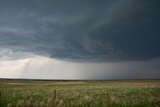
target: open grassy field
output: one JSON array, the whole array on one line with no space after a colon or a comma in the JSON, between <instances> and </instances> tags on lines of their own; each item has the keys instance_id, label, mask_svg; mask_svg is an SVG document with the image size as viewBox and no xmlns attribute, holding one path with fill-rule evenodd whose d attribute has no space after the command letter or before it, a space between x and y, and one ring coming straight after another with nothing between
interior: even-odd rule
<instances>
[{"instance_id":1,"label":"open grassy field","mask_svg":"<svg viewBox=\"0 0 160 107\"><path fill-rule=\"evenodd\" d=\"M135 80L125 81L38 81L18 80L0 80L0 92L1 96L0 103L0 107L160 107L160 80L139 80L133 81Z\"/></svg>"}]
</instances>

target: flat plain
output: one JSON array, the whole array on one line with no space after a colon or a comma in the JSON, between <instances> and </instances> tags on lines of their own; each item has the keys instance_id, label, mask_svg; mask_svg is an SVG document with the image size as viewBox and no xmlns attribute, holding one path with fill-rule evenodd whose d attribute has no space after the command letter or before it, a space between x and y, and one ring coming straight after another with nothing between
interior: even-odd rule
<instances>
[{"instance_id":1,"label":"flat plain","mask_svg":"<svg viewBox=\"0 0 160 107\"><path fill-rule=\"evenodd\" d=\"M32 80L7 80L4 79L0 80L0 107L160 107L160 80L127 80L105 81L54 81Z\"/></svg>"}]
</instances>

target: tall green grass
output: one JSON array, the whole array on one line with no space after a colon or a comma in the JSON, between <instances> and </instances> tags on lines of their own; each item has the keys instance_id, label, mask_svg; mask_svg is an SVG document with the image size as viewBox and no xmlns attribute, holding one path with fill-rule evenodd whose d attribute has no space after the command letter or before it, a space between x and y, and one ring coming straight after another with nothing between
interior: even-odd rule
<instances>
[{"instance_id":1,"label":"tall green grass","mask_svg":"<svg viewBox=\"0 0 160 107\"><path fill-rule=\"evenodd\" d=\"M0 86L1 98L0 102L1 106L0 107L55 107L159 107L160 105L160 83L159 79L154 81L103 81L71 82L57 82L31 81L27 82L19 81L0 81Z\"/></svg>"}]
</instances>

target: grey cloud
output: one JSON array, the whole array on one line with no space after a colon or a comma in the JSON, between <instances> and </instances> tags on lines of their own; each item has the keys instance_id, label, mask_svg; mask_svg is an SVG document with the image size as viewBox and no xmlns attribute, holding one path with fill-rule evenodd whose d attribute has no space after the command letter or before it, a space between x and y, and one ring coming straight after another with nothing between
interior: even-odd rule
<instances>
[{"instance_id":1,"label":"grey cloud","mask_svg":"<svg viewBox=\"0 0 160 107\"><path fill-rule=\"evenodd\" d=\"M45 1L39 0L28 1L26 2L17 0L16 3L12 1L12 2L2 0L0 3L0 47L17 51L32 53L57 58L70 60L89 61L89 60L96 61L115 61L138 60L144 60L159 57L160 53L160 40L159 36L160 32L160 23L159 6L160 2L155 0L151 1L149 0L145 1L131 0L132 1L124 0L120 1L118 0L114 1L110 0L90 1L91 0L83 1L76 1L72 0L68 1L53 1L49 0Z\"/></svg>"}]
</instances>

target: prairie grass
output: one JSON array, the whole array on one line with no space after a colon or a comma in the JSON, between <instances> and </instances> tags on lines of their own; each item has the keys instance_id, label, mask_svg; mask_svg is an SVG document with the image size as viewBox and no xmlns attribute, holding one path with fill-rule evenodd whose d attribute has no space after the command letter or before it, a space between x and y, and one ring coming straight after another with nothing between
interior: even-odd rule
<instances>
[{"instance_id":1,"label":"prairie grass","mask_svg":"<svg viewBox=\"0 0 160 107\"><path fill-rule=\"evenodd\" d=\"M155 80L133 81L85 81L75 82L71 81L67 82L45 81L16 81L5 81L1 80L0 83L0 95L1 93L0 107L160 107L160 82L159 80Z\"/></svg>"}]
</instances>

